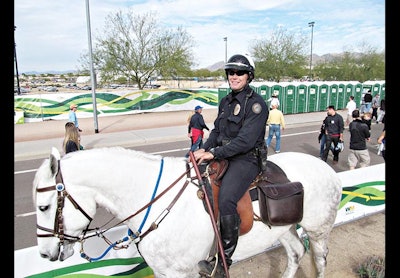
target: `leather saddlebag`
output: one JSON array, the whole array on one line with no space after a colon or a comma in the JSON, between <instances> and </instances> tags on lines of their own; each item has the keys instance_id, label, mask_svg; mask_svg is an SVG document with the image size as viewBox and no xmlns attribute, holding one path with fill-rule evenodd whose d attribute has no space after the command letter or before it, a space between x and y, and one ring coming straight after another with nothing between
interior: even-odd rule
<instances>
[{"instance_id":1,"label":"leather saddlebag","mask_svg":"<svg viewBox=\"0 0 400 278\"><path fill-rule=\"evenodd\" d=\"M263 221L271 226L279 226L299 223L303 217L303 204L304 192L302 184L299 182L292 182L280 184L270 184L262 180L257 186L258 192L259 204L261 217Z\"/></svg>"}]
</instances>

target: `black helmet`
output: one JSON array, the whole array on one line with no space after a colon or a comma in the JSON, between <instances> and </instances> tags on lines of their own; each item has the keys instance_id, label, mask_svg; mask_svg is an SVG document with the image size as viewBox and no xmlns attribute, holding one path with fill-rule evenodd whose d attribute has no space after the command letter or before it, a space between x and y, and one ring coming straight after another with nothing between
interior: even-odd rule
<instances>
[{"instance_id":1,"label":"black helmet","mask_svg":"<svg viewBox=\"0 0 400 278\"><path fill-rule=\"evenodd\" d=\"M236 54L231 57L230 58L227 62L224 67L226 73L226 75L228 70L232 69L240 71L247 71L249 75L249 83L253 80L255 67L253 60L247 55Z\"/></svg>"}]
</instances>

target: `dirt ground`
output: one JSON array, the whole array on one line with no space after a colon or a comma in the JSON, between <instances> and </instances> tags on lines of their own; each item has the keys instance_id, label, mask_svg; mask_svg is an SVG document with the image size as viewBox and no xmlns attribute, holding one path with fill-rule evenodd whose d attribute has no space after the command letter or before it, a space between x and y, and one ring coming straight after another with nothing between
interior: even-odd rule
<instances>
[{"instance_id":1,"label":"dirt ground","mask_svg":"<svg viewBox=\"0 0 400 278\"><path fill-rule=\"evenodd\" d=\"M383 211L335 227L332 232L328 243L329 253L327 259L326 278L358 278L357 271L359 267L368 257L373 255L385 258L385 212ZM279 247L275 249L255 256L243 261L233 264L230 269L230 278L243 278L247 277L256 278L277 278L282 276L286 265L286 255L284 247ZM295 278L305 278L316 277L315 272L310 253L306 253L301 262Z\"/></svg>"}]
</instances>

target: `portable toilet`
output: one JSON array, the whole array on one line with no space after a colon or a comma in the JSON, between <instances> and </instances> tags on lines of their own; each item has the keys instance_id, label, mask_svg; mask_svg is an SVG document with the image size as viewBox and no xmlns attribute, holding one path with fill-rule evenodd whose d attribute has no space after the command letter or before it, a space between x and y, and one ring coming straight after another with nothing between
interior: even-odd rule
<instances>
[{"instance_id":1,"label":"portable toilet","mask_svg":"<svg viewBox=\"0 0 400 278\"><path fill-rule=\"evenodd\" d=\"M222 98L229 94L230 90L230 88L228 84L229 83L225 83L218 87L218 104L219 104Z\"/></svg>"},{"instance_id":2,"label":"portable toilet","mask_svg":"<svg viewBox=\"0 0 400 278\"><path fill-rule=\"evenodd\" d=\"M357 81L348 81L345 83L345 87L344 102L344 108L346 108L348 100L349 101L349 96L354 96L354 86L356 82Z\"/></svg>"},{"instance_id":3,"label":"portable toilet","mask_svg":"<svg viewBox=\"0 0 400 278\"><path fill-rule=\"evenodd\" d=\"M307 90L307 86L305 83L301 82L302 83L295 83L296 88L295 95L295 112L293 113L303 113L308 112L307 108L308 100L307 96L308 96Z\"/></svg>"},{"instance_id":4,"label":"portable toilet","mask_svg":"<svg viewBox=\"0 0 400 278\"><path fill-rule=\"evenodd\" d=\"M285 113L285 99L283 97L283 88L280 84L273 82L271 84L271 95L273 94L277 95L278 98L280 103L280 109L284 115Z\"/></svg>"},{"instance_id":5,"label":"portable toilet","mask_svg":"<svg viewBox=\"0 0 400 278\"><path fill-rule=\"evenodd\" d=\"M337 103L338 108L336 109L344 109L346 107L347 101L348 98L346 98L345 89L345 84L341 81L339 81L338 86L338 105Z\"/></svg>"},{"instance_id":6,"label":"portable toilet","mask_svg":"<svg viewBox=\"0 0 400 278\"><path fill-rule=\"evenodd\" d=\"M322 111L326 110L327 106L329 106L328 102L329 100L329 86L327 83L319 82L315 82L318 86L319 87L318 96L318 111Z\"/></svg>"},{"instance_id":7,"label":"portable toilet","mask_svg":"<svg viewBox=\"0 0 400 278\"><path fill-rule=\"evenodd\" d=\"M280 85L282 86L283 90L283 100L284 106L280 106L282 107L282 112L285 114L291 114L296 113L296 86L291 82L281 82Z\"/></svg>"},{"instance_id":8,"label":"portable toilet","mask_svg":"<svg viewBox=\"0 0 400 278\"><path fill-rule=\"evenodd\" d=\"M363 84L359 82L356 82L354 85L354 89L353 93L354 97L354 102L355 100L358 109L362 108L361 107L361 102L363 91Z\"/></svg>"},{"instance_id":9,"label":"portable toilet","mask_svg":"<svg viewBox=\"0 0 400 278\"><path fill-rule=\"evenodd\" d=\"M335 82L337 81L329 81L331 82L327 82L328 88L328 105L333 105L337 111L339 109L338 106L338 84Z\"/></svg>"},{"instance_id":10,"label":"portable toilet","mask_svg":"<svg viewBox=\"0 0 400 278\"><path fill-rule=\"evenodd\" d=\"M306 111L309 112L315 112L319 111L318 102L319 89L318 85L313 82L312 83L308 82L307 83L307 92L306 107Z\"/></svg>"}]
</instances>

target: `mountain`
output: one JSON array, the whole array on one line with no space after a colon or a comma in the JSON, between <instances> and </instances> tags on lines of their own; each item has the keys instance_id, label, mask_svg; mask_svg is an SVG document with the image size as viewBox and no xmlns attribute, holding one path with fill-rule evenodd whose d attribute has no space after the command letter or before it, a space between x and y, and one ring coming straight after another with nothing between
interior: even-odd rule
<instances>
[{"instance_id":1,"label":"mountain","mask_svg":"<svg viewBox=\"0 0 400 278\"><path fill-rule=\"evenodd\" d=\"M320 63L326 62L330 62L334 59L344 54L342 53L330 53L322 55L313 54L312 57L312 65L314 66ZM223 62L225 61L221 61L207 67L206 69L207 69L212 72L221 69L223 69L225 63ZM361 54L359 53L354 53L352 54L356 56L356 57Z\"/></svg>"}]
</instances>

